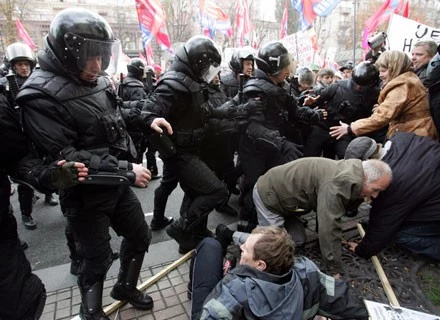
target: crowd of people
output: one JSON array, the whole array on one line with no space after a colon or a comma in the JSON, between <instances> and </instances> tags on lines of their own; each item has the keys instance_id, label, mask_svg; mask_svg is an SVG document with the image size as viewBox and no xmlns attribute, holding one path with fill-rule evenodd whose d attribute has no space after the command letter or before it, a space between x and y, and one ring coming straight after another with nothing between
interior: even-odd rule
<instances>
[{"instance_id":1,"label":"crowd of people","mask_svg":"<svg viewBox=\"0 0 440 320\"><path fill-rule=\"evenodd\" d=\"M296 62L280 42L269 42L256 51L249 47L237 48L229 62L230 70L220 70L221 56L214 41L204 36L193 36L178 49L169 68L163 74L160 66L147 66L143 59L133 58L127 66L128 73L116 85L105 71L109 65L114 37L110 26L100 15L84 9L72 8L57 13L36 59L26 44L16 43L9 46L4 60L8 70L0 81L2 147L1 163L0 268L0 319L36 319L42 314L45 298L44 284L31 272L10 206L11 179L17 183L23 223L28 230L36 229L36 224L31 215L35 190L46 195L45 202L50 205L58 205L52 194L58 192L61 210L66 219L66 234L72 261L71 272L77 276L81 296L80 319L107 319L102 306L103 284L112 261L119 256L121 262L118 278L110 293L112 298L127 301L137 308L147 310L154 307L153 299L136 288L143 260L155 231L163 229L178 243L181 254L197 249L191 264L189 287L193 319L309 319L319 314L335 318L367 318L368 314L359 293L342 280L345 271L341 256L343 244L362 258L375 255L391 242L436 260L440 260L440 172L438 135L440 131L439 74L440 48L434 41L422 41L414 45L411 59L403 52L381 49L372 51L371 58L357 64L347 61L340 69L297 67ZM373 201L366 236L360 243L343 242L341 225L344 215L353 214L364 200ZM305 246L306 236L300 214L312 210L316 212L323 271L306 257L295 257L295 247ZM162 179L154 194L154 213L150 226L146 221L139 201L130 186L145 188L152 179ZM209 214L214 210L240 219L236 232L220 224L214 233L208 229ZM167 199L179 183L184 193L178 219L165 216ZM241 248L240 264L224 276L222 269L226 247L233 243ZM110 245L109 227L122 237L119 253L115 255ZM228 204L231 195L239 196L239 211ZM160 174L157 156L164 164Z\"/></svg>"}]
</instances>

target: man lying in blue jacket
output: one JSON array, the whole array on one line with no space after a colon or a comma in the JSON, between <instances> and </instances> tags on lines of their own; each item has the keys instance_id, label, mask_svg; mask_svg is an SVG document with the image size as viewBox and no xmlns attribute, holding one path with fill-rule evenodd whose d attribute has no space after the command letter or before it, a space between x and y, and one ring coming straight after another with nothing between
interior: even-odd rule
<instances>
[{"instance_id":1,"label":"man lying in blue jacket","mask_svg":"<svg viewBox=\"0 0 440 320\"><path fill-rule=\"evenodd\" d=\"M294 257L295 246L289 234L282 228L271 226L267 227L258 227L249 234L234 231L234 240L241 244L241 254L239 265L225 275L222 269L223 263L223 249L220 242L212 238L205 238L199 243L190 269L192 296L192 319L253 319L290 320L311 319L318 314L337 319L344 318L352 318L361 319L369 317L361 298L344 281L335 279L319 271L318 267L311 261L304 257L298 258ZM233 231L223 226L223 231L228 231L231 241Z\"/></svg>"}]
</instances>

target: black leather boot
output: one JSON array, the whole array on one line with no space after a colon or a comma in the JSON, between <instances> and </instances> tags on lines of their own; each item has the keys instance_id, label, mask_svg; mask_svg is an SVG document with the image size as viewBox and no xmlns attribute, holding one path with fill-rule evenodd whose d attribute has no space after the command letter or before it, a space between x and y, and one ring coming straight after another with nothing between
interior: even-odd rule
<instances>
[{"instance_id":1,"label":"black leather boot","mask_svg":"<svg viewBox=\"0 0 440 320\"><path fill-rule=\"evenodd\" d=\"M126 301L133 305L136 308L143 310L153 309L154 303L150 296L139 291L136 287L143 261L144 253L141 253L129 259L121 260L121 265L118 277L118 282L114 286L110 294L113 299L122 301Z\"/></svg>"},{"instance_id":2,"label":"black leather boot","mask_svg":"<svg viewBox=\"0 0 440 320\"><path fill-rule=\"evenodd\" d=\"M102 304L103 282L99 281L90 286L85 286L79 285L80 290L82 298L82 302L80 307L80 311L79 313L80 319L87 320L110 320L103 311Z\"/></svg>"}]
</instances>

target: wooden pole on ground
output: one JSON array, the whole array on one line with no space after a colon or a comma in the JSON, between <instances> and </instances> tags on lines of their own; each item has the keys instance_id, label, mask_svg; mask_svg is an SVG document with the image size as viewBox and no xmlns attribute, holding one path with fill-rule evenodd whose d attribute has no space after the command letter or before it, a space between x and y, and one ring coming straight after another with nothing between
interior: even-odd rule
<instances>
[{"instance_id":1,"label":"wooden pole on ground","mask_svg":"<svg viewBox=\"0 0 440 320\"><path fill-rule=\"evenodd\" d=\"M386 295L390 303L393 307L399 307L400 305L389 282L387 277L377 256L372 256L371 259L375 267L377 273L384 289ZM357 226L359 233L363 239L365 232L361 224L358 223Z\"/></svg>"},{"instance_id":2,"label":"wooden pole on ground","mask_svg":"<svg viewBox=\"0 0 440 320\"><path fill-rule=\"evenodd\" d=\"M158 273L136 287L138 290L143 291L152 285L157 282L163 277L176 268L187 261L193 256L194 250L190 251L183 256L169 265ZM117 301L109 305L104 308L104 313L108 316L116 310L123 306L127 301Z\"/></svg>"}]
</instances>

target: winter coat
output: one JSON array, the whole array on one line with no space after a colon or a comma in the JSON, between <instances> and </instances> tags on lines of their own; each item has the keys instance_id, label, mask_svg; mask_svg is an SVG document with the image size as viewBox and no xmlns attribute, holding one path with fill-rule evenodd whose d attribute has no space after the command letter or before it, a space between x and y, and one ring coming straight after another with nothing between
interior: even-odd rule
<instances>
[{"instance_id":1,"label":"winter coat","mask_svg":"<svg viewBox=\"0 0 440 320\"><path fill-rule=\"evenodd\" d=\"M375 255L388 245L401 227L407 224L434 222L440 222L440 163L439 159L440 151L440 144L427 137L421 137L411 133L400 132L395 134L391 139L391 147L386 153L382 160L389 164L393 172L393 178L389 187L384 191L380 192L379 196L373 200L369 220L368 228L365 236L356 248L356 254L366 258Z\"/></svg>"},{"instance_id":2,"label":"winter coat","mask_svg":"<svg viewBox=\"0 0 440 320\"><path fill-rule=\"evenodd\" d=\"M287 319L296 320L300 320L303 308L303 288L297 274L292 271L280 276L272 274L244 265L240 265L234 269L224 277L206 299L200 319L250 319L283 320Z\"/></svg>"},{"instance_id":3,"label":"winter coat","mask_svg":"<svg viewBox=\"0 0 440 320\"><path fill-rule=\"evenodd\" d=\"M305 257L297 257L293 269L287 274L278 276L256 270L247 266L240 266L234 269L223 278L207 298L204 304L201 319L225 319L283 319L300 319L304 320L313 319L316 314L336 319L367 319L368 314L362 299L356 291L343 280L337 280L323 273L312 261Z\"/></svg>"},{"instance_id":4,"label":"winter coat","mask_svg":"<svg viewBox=\"0 0 440 320\"><path fill-rule=\"evenodd\" d=\"M408 71L395 78L385 85L380 94L378 101L379 107L370 117L358 120L351 123L351 129L356 136L361 136L387 126L389 126L387 136L389 138L399 131L404 132L412 132L421 136L428 136L437 140L437 133L430 113L428 96L425 88L420 80L414 72Z\"/></svg>"},{"instance_id":5,"label":"winter coat","mask_svg":"<svg viewBox=\"0 0 440 320\"><path fill-rule=\"evenodd\" d=\"M257 191L263 203L267 209L282 216L292 215L297 208L316 210L320 228L319 239L322 255L328 269L334 272L343 272L341 258L341 242L342 232L341 219L347 210L354 208L362 202L361 194L363 183L363 168L360 160L335 160L324 158L307 157L293 161L271 169L257 180Z\"/></svg>"}]
</instances>

